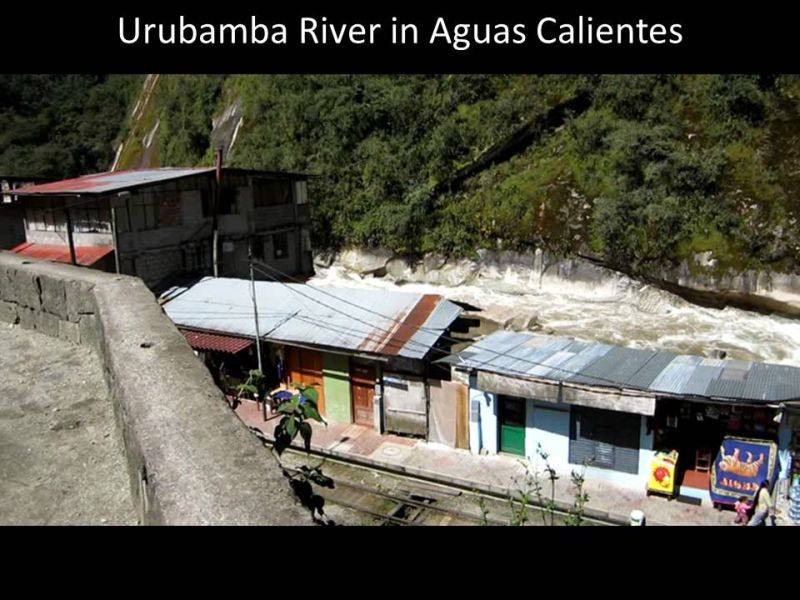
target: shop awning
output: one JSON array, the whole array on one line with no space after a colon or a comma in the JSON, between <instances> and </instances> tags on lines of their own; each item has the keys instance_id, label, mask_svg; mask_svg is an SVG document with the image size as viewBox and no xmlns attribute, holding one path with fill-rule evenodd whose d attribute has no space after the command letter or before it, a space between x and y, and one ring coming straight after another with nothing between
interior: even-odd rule
<instances>
[{"instance_id":1,"label":"shop awning","mask_svg":"<svg viewBox=\"0 0 800 600\"><path fill-rule=\"evenodd\" d=\"M247 348L253 344L253 340L230 336L185 330L181 330L184 336L191 346L193 348L197 350L212 351L227 353L236 354Z\"/></svg>"},{"instance_id":2,"label":"shop awning","mask_svg":"<svg viewBox=\"0 0 800 600\"><path fill-rule=\"evenodd\" d=\"M25 257L41 260L46 260L71 264L71 259L69 245L44 244L29 242L25 242L14 247L11 251ZM84 266L91 266L107 255L114 251L112 246L75 246L75 251L77 264Z\"/></svg>"}]
</instances>

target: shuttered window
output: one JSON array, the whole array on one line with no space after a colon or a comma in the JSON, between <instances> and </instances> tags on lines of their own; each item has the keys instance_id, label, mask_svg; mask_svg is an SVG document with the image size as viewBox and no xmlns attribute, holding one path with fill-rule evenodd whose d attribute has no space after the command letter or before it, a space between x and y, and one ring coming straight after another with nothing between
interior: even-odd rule
<instances>
[{"instance_id":1,"label":"shuttered window","mask_svg":"<svg viewBox=\"0 0 800 600\"><path fill-rule=\"evenodd\" d=\"M569 457L569 462L573 464L588 464L595 467L601 467L634 474L638 474L639 451L640 415L577 406L573 406L571 411Z\"/></svg>"}]
</instances>

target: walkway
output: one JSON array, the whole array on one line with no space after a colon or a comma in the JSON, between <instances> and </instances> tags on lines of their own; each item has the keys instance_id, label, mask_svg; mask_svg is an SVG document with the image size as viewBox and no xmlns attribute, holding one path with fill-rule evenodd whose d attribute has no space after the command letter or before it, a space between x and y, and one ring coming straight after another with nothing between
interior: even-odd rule
<instances>
[{"instance_id":1,"label":"walkway","mask_svg":"<svg viewBox=\"0 0 800 600\"><path fill-rule=\"evenodd\" d=\"M0 525L45 524L77 525L82 524L135 524L137 519L131 499L126 466L116 431L113 413L99 361L89 347L79 347L33 332L0 323L0 478Z\"/></svg>"},{"instance_id":2,"label":"walkway","mask_svg":"<svg viewBox=\"0 0 800 600\"><path fill-rule=\"evenodd\" d=\"M371 429L353 424L330 423L327 427L313 423L312 450L330 456L357 460L365 464L453 484L502 493L522 488L525 476L525 467L520 460L509 456L475 456L467 451L394 435L382 435ZM644 511L649 525L733 525L734 512L728 510L718 511L707 505L696 506L656 496L646 497L645 492L596 479L586 480L585 491L590 495L586 513L627 522L631 511L638 509ZM244 401L236 411L247 425L260 429L270 438L277 421L274 417L265 423L261 414L253 402ZM556 483L556 500L570 505L575 497L569 474L561 474ZM549 483L544 481L545 489L549 490Z\"/></svg>"}]
</instances>

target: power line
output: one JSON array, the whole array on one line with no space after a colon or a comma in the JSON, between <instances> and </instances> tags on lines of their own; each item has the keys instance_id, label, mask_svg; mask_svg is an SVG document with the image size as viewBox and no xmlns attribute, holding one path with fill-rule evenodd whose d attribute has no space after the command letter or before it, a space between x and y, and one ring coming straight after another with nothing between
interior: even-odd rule
<instances>
[{"instance_id":1,"label":"power line","mask_svg":"<svg viewBox=\"0 0 800 600\"><path fill-rule=\"evenodd\" d=\"M518 346L506 352L498 351L486 348L480 348L480 352L487 352L496 356L511 358L520 363L541 367L592 380L609 384L618 388L624 387L620 382L597 376L588 376L578 372L516 356L511 353L525 343L523 342ZM320 286L309 286L339 301L380 317L401 324L405 322L358 305L321 290ZM358 322L366 323L357 318L307 295L301 294L307 298ZM266 265L261 261L254 261L279 273L284 277L303 285L300 281L270 265ZM511 373L527 377L536 377L529 373L507 367L503 369ZM440 333L439 338L454 343L465 343L463 339L454 338ZM254 267L262 274L290 289L286 283L258 268ZM458 354L431 347L430 349L438 351L448 357L458 357ZM487 366L492 365L492 360L487 361L474 361L479 366ZM369 323L369 327L375 327Z\"/></svg>"},{"instance_id":2,"label":"power line","mask_svg":"<svg viewBox=\"0 0 800 600\"><path fill-rule=\"evenodd\" d=\"M254 265L254 269L263 275L284 286L291 292L297 294L346 317L354 321L367 326L370 331L379 331L385 333L387 336L393 336L397 331L387 330L352 315L348 314L337 308L323 302L311 296L291 287L286 283L279 280L265 271ZM427 351L432 348L428 345L410 339L399 348L401 349L409 344L416 344ZM389 337L383 344L386 347L393 338ZM388 319L403 325L404 323L395 319Z\"/></svg>"}]
</instances>

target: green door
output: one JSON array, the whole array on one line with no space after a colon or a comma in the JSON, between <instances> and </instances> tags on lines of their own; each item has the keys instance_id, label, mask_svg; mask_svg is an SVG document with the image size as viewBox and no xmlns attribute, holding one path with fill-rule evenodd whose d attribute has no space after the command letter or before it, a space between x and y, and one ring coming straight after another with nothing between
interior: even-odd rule
<instances>
[{"instance_id":1,"label":"green door","mask_svg":"<svg viewBox=\"0 0 800 600\"><path fill-rule=\"evenodd\" d=\"M500 451L523 456L525 455L525 400L518 398L500 397L499 415L500 429Z\"/></svg>"}]
</instances>

